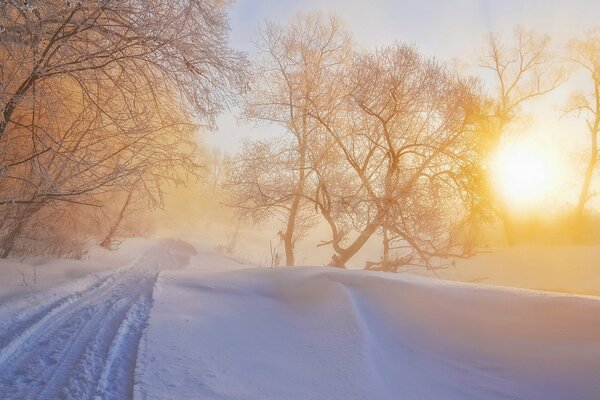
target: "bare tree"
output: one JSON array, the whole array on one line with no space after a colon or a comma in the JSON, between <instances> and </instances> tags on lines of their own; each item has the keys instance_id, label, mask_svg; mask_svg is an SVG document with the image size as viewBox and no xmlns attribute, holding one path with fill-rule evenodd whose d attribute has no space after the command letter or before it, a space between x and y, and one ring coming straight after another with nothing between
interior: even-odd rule
<instances>
[{"instance_id":1,"label":"bare tree","mask_svg":"<svg viewBox=\"0 0 600 400\"><path fill-rule=\"evenodd\" d=\"M6 256L31 218L47 207L65 204L100 206L108 193L139 187L153 204L160 205L162 201L161 181L184 183L188 175L197 173L195 134L199 122L191 123L192 115L204 126L213 128L216 115L232 100L236 91L244 82L244 62L242 56L227 47L226 2L200 1L171 2L162 0L138 1L97 0L68 2L56 1L5 2L0 5L0 99L0 210L5 217L2 224L1 255Z\"/></svg>"},{"instance_id":2,"label":"bare tree","mask_svg":"<svg viewBox=\"0 0 600 400\"><path fill-rule=\"evenodd\" d=\"M586 92L578 93L573 95L568 108L568 112L575 112L585 118L590 140L589 156L581 190L575 212L576 221L581 224L587 203L592 196L591 189L594 172L599 158L598 135L600 131L600 30L596 29L587 33L583 39L572 40L569 45L570 60L575 64L578 69L584 69L591 89Z\"/></svg>"},{"instance_id":3,"label":"bare tree","mask_svg":"<svg viewBox=\"0 0 600 400\"><path fill-rule=\"evenodd\" d=\"M316 222L314 211L302 196L299 202L294 202L298 189L298 156L295 150L295 142L290 138L280 138L267 141L246 141L243 150L231 163L230 172L226 186L230 192L226 204L235 208L240 217L251 219L253 223L258 223L268 220L275 219L281 222L284 228L277 233L286 250L286 265L293 265L293 249L296 242L301 239ZM287 230L288 224L294 223L293 229ZM294 232L291 238L288 232ZM293 212L293 218L289 217Z\"/></svg>"},{"instance_id":4,"label":"bare tree","mask_svg":"<svg viewBox=\"0 0 600 400\"><path fill-rule=\"evenodd\" d=\"M349 53L350 39L334 16L326 17L320 14L299 14L285 27L268 22L262 31L258 45L260 54L254 68L253 85L248 94L245 115L249 119L274 123L282 127L289 139L284 139L284 146L270 149L268 142L247 146L245 154L241 155L243 167L238 171L247 171L249 175L246 179L239 173L233 181L245 195L237 197L237 206L243 210L255 209L254 216L266 217L276 211L283 220L284 226L280 233L286 256L286 265L294 265L294 244L304 231L298 232L300 226L307 229L313 222L303 210L307 207L306 200L307 186L311 176L308 154L312 139L318 126L309 116L308 110L319 97L327 93L331 72L342 63Z\"/></svg>"},{"instance_id":5,"label":"bare tree","mask_svg":"<svg viewBox=\"0 0 600 400\"><path fill-rule=\"evenodd\" d=\"M330 140L321 140L324 149L315 157L314 168L319 179L314 201L330 226L332 234L331 244L335 252L330 264L342 268L362 247L379 230L384 239L384 258L377 265L386 270L396 270L400 265L415 264L431 266L431 258L463 255L452 232L469 213L475 191L471 190L473 166L478 162L476 149L478 137L473 128L479 116L479 99L476 82L455 77L433 61L423 58L413 47L397 44L377 51L357 53L338 79L344 89L339 92L338 100L326 107L318 106L311 109L311 117L317 120ZM397 241L400 247L392 259L389 250L392 241Z\"/></svg>"},{"instance_id":6,"label":"bare tree","mask_svg":"<svg viewBox=\"0 0 600 400\"><path fill-rule=\"evenodd\" d=\"M466 255L457 235L463 222L477 206L478 164L480 98L477 82L459 78L434 62L421 57L414 48L400 44L373 52L352 52L348 37L335 18L325 19L317 14L296 17L286 28L270 25L263 31L262 50L266 57L257 64L256 86L249 92L246 116L283 126L287 134L276 140L248 143L232 169L233 203L242 213L260 220L275 216L281 217L285 227L281 234L286 250L286 263L292 265L295 233L305 232L320 214L331 229L331 238L320 245L332 245L334 252L330 264L342 268L373 236L381 235L384 251L383 260L371 263L371 267L395 271L401 265L416 264L432 267L432 258Z\"/></svg>"},{"instance_id":7,"label":"bare tree","mask_svg":"<svg viewBox=\"0 0 600 400\"><path fill-rule=\"evenodd\" d=\"M232 90L241 82L242 56L227 48L228 26L225 14L227 1L181 1L175 3L163 0L136 0L40 1L32 0L27 2L17 1L3 2L0 9L0 25L2 32L0 51L2 58L0 96L0 138L4 137L12 121L11 117L21 104L29 101L35 87L59 77L67 77L84 91L88 91L87 83L96 81L97 76L109 70L117 70L132 74L141 71L148 71L138 83L146 84L145 80L165 82L165 86L177 89L187 102L209 126L214 126L214 118L223 107L223 100L229 98Z\"/></svg>"},{"instance_id":8,"label":"bare tree","mask_svg":"<svg viewBox=\"0 0 600 400\"><path fill-rule=\"evenodd\" d=\"M16 224L5 226L6 234L0 245L4 252L9 252L15 240L31 218L41 209L59 203L82 204L101 207L105 194L127 188L137 181L155 205L162 204L161 182L168 180L183 183L187 175L196 173L194 127L187 121L186 115L179 111L166 99L160 108L141 108L139 112L117 112L129 98L115 93L123 93L115 86L126 87L129 80L116 80L109 83L100 81L92 96L79 92L77 86L72 92L67 85L63 85L61 101L65 109L42 110L34 107L37 123L27 125L20 122L19 117L14 119L16 128L11 129L11 137L7 142L16 145L13 151L6 155L13 157L23 150L36 157L25 157L24 162L10 162L2 178L3 186L6 190L0 203L4 209L17 211ZM147 105L148 94L136 90L136 101Z\"/></svg>"},{"instance_id":9,"label":"bare tree","mask_svg":"<svg viewBox=\"0 0 600 400\"><path fill-rule=\"evenodd\" d=\"M550 47L550 37L546 35L539 35L520 26L514 28L514 44L506 45L497 34L490 34L487 45L479 61L479 67L492 72L491 79L496 83L486 127L487 135L487 141L482 148L483 153L489 153L496 149L502 137L510 126L516 122L522 114L524 105L536 98L546 94L558 87L564 80L565 72L553 65L554 59ZM492 195L491 183L488 184L489 197L497 214L503 223L507 242L511 245L515 244L515 236L512 220L504 202L498 196Z\"/></svg>"}]
</instances>

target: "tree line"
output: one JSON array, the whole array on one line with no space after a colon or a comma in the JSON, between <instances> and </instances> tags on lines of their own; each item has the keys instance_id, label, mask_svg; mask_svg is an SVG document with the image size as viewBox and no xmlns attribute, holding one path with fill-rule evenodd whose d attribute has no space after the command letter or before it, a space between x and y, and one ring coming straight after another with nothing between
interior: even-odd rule
<instances>
[{"instance_id":1,"label":"tree line","mask_svg":"<svg viewBox=\"0 0 600 400\"><path fill-rule=\"evenodd\" d=\"M600 37L597 32L589 32L585 39L570 41L565 57L552 51L549 37L517 27L511 42L493 34L489 36L476 66L490 73L487 82L421 54L415 46L400 42L374 49L362 49L353 42L350 34L337 17L315 13L298 15L287 24L266 23L261 30L252 67L250 89L245 97L244 117L252 121L280 126L283 133L279 138L247 141L233 162L227 186L231 192L230 204L238 210L240 216L259 222L276 217L282 227L278 233L284 248L286 265L295 265L294 245L319 223L327 224L330 234L320 245L330 247L332 255L328 265L343 267L370 240L381 241L382 257L367 263L367 268L392 271L411 264L434 269L446 260L473 255L476 250L476 226L483 224L500 222L510 245L515 243L515 228L510 211L493 189L486 162L510 127L523 118L525 106L557 88L579 67L586 69L593 84L591 93L573 97L569 111L576 111L587 118L591 141L590 160L574 215L574 220L582 222L591 195L590 188L598 156L597 139L599 127ZM493 90L485 89L491 81Z\"/></svg>"},{"instance_id":2,"label":"tree line","mask_svg":"<svg viewBox=\"0 0 600 400\"><path fill-rule=\"evenodd\" d=\"M600 123L600 34L597 30L569 43L562 55L553 51L549 37L517 27L511 40L490 34L476 66L490 73L486 81L420 53L416 46L400 42L373 49L359 48L339 18L318 13L299 14L286 24L265 23L260 32L252 58L228 47L228 1L108 0L68 1L10 0L0 3L0 257L22 254L62 254L91 239L110 249L136 210L164 206L164 187L181 185L208 174L207 190L215 194L217 182L223 183L226 204L236 209L239 217L258 222L276 218L287 265L295 265L295 247L317 224L325 224L330 234L318 245L331 249L330 265L343 267L370 241L380 242L382 258L368 262L367 268L394 271L406 265L440 266L439 261L474 255L479 224L500 223L510 244L515 243L515 225L509 209L493 189L485 163L509 130L526 114L526 105L555 90L577 70L587 73L588 90L572 96L566 110L586 120L590 154L573 218L582 225L591 210L587 206L593 194L593 177L597 166ZM241 104L244 120L279 126L283 134L273 139L245 141L242 152L220 166L203 157L196 132L216 128L216 117L231 104ZM139 231L142 217L131 226Z\"/></svg>"}]
</instances>

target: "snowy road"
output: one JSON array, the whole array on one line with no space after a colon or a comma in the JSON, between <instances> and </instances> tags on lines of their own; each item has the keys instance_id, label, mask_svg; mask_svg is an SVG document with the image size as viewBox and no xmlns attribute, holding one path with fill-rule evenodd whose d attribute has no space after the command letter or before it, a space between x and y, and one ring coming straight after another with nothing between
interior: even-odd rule
<instances>
[{"instance_id":1,"label":"snowy road","mask_svg":"<svg viewBox=\"0 0 600 400\"><path fill-rule=\"evenodd\" d=\"M138 345L151 307L153 287L160 270L180 265L187 259L160 242L148 250L131 265L107 274L92 284L68 295L3 321L0 331L0 398L5 399L124 399L132 397ZM18 308L18 304L9 303L1 305L0 309Z\"/></svg>"}]
</instances>

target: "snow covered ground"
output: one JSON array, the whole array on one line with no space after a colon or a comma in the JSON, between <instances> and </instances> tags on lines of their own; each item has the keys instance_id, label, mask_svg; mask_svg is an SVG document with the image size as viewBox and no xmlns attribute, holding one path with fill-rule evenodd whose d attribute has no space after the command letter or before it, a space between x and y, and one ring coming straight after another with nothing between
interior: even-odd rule
<instances>
[{"instance_id":1,"label":"snow covered ground","mask_svg":"<svg viewBox=\"0 0 600 400\"><path fill-rule=\"evenodd\" d=\"M155 291L155 301L139 360L137 394L146 399L415 399L600 399L600 299L439 281L421 277L323 268L257 269L208 275L199 268L162 273ZM228 263L206 253L206 265L215 266Z\"/></svg>"},{"instance_id":2,"label":"snow covered ground","mask_svg":"<svg viewBox=\"0 0 600 400\"><path fill-rule=\"evenodd\" d=\"M39 287L32 283L25 286L20 281L18 289L8 284L0 308L0 399L126 399L132 396L139 339L144 329L152 301L152 290L160 270L184 266L195 251L190 245L171 240L161 240L132 246L119 257L113 257L100 251L87 263L67 261L62 265L56 260L40 265L37 279L40 283ZM79 267L79 274L89 274L53 287L51 283L70 276L73 267ZM26 269L29 264L23 262L5 266L5 274ZM103 260L106 264L102 272L99 266ZM138 256L130 260L136 252Z\"/></svg>"},{"instance_id":3,"label":"snow covered ground","mask_svg":"<svg viewBox=\"0 0 600 400\"><path fill-rule=\"evenodd\" d=\"M0 399L224 399L309 399L313 400L382 399L524 399L596 400L600 398L600 298L452 282L411 275L339 270L319 267L287 268L252 268L201 247L196 248L178 239L131 241L115 254L96 249L86 261L29 260L4 262L2 275L13 277L0 285ZM23 272L36 263L38 283L19 287Z\"/></svg>"}]
</instances>

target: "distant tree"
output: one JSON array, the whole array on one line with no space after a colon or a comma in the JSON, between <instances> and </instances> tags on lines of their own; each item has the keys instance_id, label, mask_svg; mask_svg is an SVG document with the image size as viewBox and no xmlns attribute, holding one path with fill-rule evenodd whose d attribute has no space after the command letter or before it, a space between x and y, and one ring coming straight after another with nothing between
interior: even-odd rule
<instances>
[{"instance_id":1,"label":"distant tree","mask_svg":"<svg viewBox=\"0 0 600 400\"><path fill-rule=\"evenodd\" d=\"M585 211L586 204L592 196L591 189L593 177L599 158L598 135L600 131L600 30L598 29L586 33L585 38L572 40L569 45L569 58L579 70L583 69L588 77L589 91L573 94L568 107L568 112L574 112L585 118L590 140L589 155L587 166L584 173L583 182L575 212L576 221L581 224Z\"/></svg>"},{"instance_id":2,"label":"distant tree","mask_svg":"<svg viewBox=\"0 0 600 400\"><path fill-rule=\"evenodd\" d=\"M479 60L479 67L491 71L491 78L496 84L496 88L492 94L488 112L489 116L486 123L487 140L482 148L483 154L488 154L494 151L509 127L517 121L523 112L523 106L534 99L549 93L560 85L564 80L565 76L564 71L554 65L554 58L550 48L550 37L526 30L520 26L514 28L514 37L510 45L506 45L497 34L490 34L485 48ZM488 183L488 196L491 201L495 211L503 223L507 242L511 245L515 244L515 234L511 217L503 201L498 196L493 194L492 184Z\"/></svg>"},{"instance_id":3,"label":"distant tree","mask_svg":"<svg viewBox=\"0 0 600 400\"><path fill-rule=\"evenodd\" d=\"M246 215L252 214L255 219L261 220L277 214L285 226L280 232L286 255L286 265L295 265L294 245L304 230L312 224L313 219L305 211L308 206L306 198L311 172L308 156L318 124L309 117L308 111L321 96L327 95L332 71L343 63L344 58L349 56L350 40L336 18L315 14L298 14L286 27L268 22L262 30L258 45L259 55L255 64L251 88L248 93L244 115L251 120L273 123L282 127L286 137L280 142L281 146L268 142L248 144L238 160L240 166L233 169L234 177L231 183L238 191L234 205Z\"/></svg>"}]
</instances>

